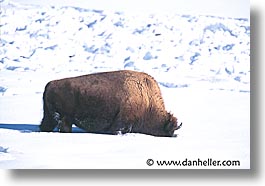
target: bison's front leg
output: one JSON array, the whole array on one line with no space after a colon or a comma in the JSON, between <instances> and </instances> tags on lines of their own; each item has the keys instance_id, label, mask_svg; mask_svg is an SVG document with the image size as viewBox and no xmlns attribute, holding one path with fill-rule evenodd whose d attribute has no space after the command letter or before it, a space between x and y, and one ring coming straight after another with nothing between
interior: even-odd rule
<instances>
[{"instance_id":1,"label":"bison's front leg","mask_svg":"<svg viewBox=\"0 0 265 186\"><path fill-rule=\"evenodd\" d=\"M61 123L60 121L59 127L59 131L63 133L71 133L72 131L72 121L69 117L65 116L65 118L64 116Z\"/></svg>"},{"instance_id":2,"label":"bison's front leg","mask_svg":"<svg viewBox=\"0 0 265 186\"><path fill-rule=\"evenodd\" d=\"M132 130L132 122L130 122L125 119L121 118L121 116L122 115L118 114L115 119L111 126L110 130L109 130L111 134L117 135L115 134L121 134L130 133Z\"/></svg>"}]
</instances>

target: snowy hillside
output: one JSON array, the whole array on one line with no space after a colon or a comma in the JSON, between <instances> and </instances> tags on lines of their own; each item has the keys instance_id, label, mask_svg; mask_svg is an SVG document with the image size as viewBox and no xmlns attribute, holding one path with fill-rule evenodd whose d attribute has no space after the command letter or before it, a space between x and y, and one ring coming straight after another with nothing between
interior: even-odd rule
<instances>
[{"instance_id":1,"label":"snowy hillside","mask_svg":"<svg viewBox=\"0 0 265 186\"><path fill-rule=\"evenodd\" d=\"M207 16L198 16L161 13L157 14L135 14L123 12L96 10L70 6L52 6L24 5L7 1L1 1L0 26L0 168L144 168L151 168L145 164L147 158L175 160L188 158L195 159L199 158L238 159L242 162L240 167L231 168L250 168L249 120L250 116L250 23L247 19ZM104 71L118 70L127 69L146 72L151 75L158 81L161 88L167 109L176 115L183 123L183 128L177 132L180 136L176 138L160 138L139 134L130 134L123 136L112 136L81 133L77 128L74 134L42 133L37 132L39 123L42 117L42 93L47 82L54 79Z\"/></svg>"},{"instance_id":2,"label":"snowy hillside","mask_svg":"<svg viewBox=\"0 0 265 186\"><path fill-rule=\"evenodd\" d=\"M87 73L120 69L131 69L147 72L154 76L165 87L184 87L211 82L213 89L224 89L249 92L250 56L250 25L248 20L205 16L194 17L189 15L169 15L165 14L157 15L127 15L121 12L108 12L96 10L91 10L74 7L46 7L30 6L26 7L10 5L3 6L1 12L1 54L0 59L2 71L48 71L58 73L66 71L72 73ZM3 85L2 92L9 87Z\"/></svg>"}]
</instances>

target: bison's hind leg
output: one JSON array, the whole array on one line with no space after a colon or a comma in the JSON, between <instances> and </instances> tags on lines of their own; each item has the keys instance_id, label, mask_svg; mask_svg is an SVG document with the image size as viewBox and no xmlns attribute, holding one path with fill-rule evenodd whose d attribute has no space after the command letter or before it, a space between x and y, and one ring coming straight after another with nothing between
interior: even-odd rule
<instances>
[{"instance_id":1,"label":"bison's hind leg","mask_svg":"<svg viewBox=\"0 0 265 186\"><path fill-rule=\"evenodd\" d=\"M128 127L124 127L110 130L112 131L110 132L115 135L121 135L132 132L132 125L128 125Z\"/></svg>"},{"instance_id":2,"label":"bison's hind leg","mask_svg":"<svg viewBox=\"0 0 265 186\"><path fill-rule=\"evenodd\" d=\"M62 120L59 125L59 131L63 133L71 133L72 131L72 119L70 117L64 116Z\"/></svg>"},{"instance_id":3,"label":"bison's hind leg","mask_svg":"<svg viewBox=\"0 0 265 186\"><path fill-rule=\"evenodd\" d=\"M132 122L128 122L125 120L120 119L122 118L117 118L112 124L110 130L109 128L110 133L111 133L115 135L120 134L124 134L132 132Z\"/></svg>"},{"instance_id":4,"label":"bison's hind leg","mask_svg":"<svg viewBox=\"0 0 265 186\"><path fill-rule=\"evenodd\" d=\"M54 129L58 124L58 123L54 118L53 116L46 112L44 112L44 116L42 120L41 125L39 127L41 132L52 132Z\"/></svg>"}]
</instances>

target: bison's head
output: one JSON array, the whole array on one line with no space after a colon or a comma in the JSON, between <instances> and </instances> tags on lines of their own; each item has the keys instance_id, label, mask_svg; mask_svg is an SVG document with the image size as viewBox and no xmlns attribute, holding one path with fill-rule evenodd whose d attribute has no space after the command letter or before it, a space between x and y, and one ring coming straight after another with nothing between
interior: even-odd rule
<instances>
[{"instance_id":1,"label":"bison's head","mask_svg":"<svg viewBox=\"0 0 265 186\"><path fill-rule=\"evenodd\" d=\"M169 136L174 136L174 131L180 129L182 125L182 122L179 126L178 123L177 118L172 115L174 114L168 113L168 117L164 126L164 130L168 137Z\"/></svg>"}]
</instances>

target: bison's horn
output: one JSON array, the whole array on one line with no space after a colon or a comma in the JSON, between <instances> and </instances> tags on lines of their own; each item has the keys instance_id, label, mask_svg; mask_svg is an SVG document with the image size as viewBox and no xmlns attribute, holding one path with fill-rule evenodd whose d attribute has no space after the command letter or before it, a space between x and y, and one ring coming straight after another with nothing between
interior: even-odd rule
<instances>
[{"instance_id":1,"label":"bison's horn","mask_svg":"<svg viewBox=\"0 0 265 186\"><path fill-rule=\"evenodd\" d=\"M182 123L180 123L180 125L175 129L177 130L181 128L182 127Z\"/></svg>"}]
</instances>

